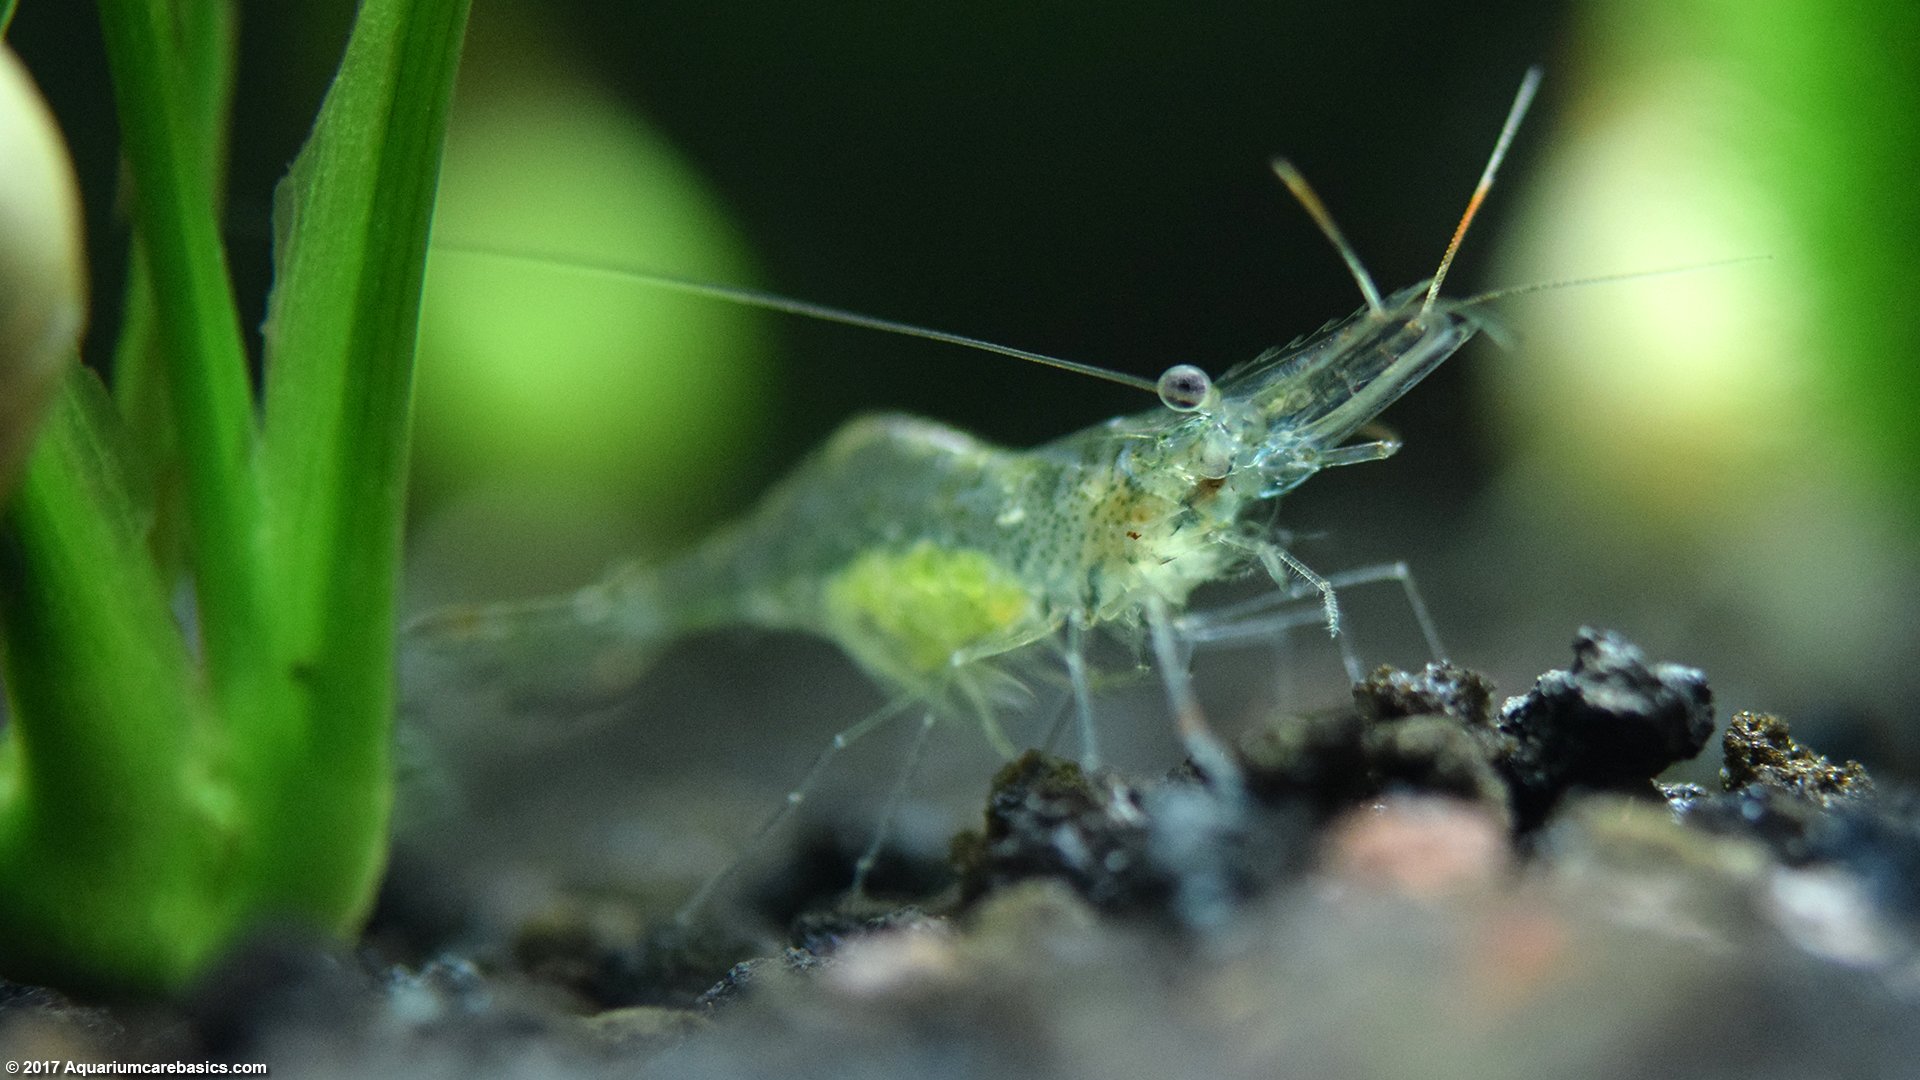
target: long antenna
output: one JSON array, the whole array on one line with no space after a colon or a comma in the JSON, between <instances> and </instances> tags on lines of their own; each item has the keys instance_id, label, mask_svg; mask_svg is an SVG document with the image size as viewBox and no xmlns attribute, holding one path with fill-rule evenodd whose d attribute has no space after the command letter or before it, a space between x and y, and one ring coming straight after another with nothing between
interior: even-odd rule
<instances>
[{"instance_id":1,"label":"long antenna","mask_svg":"<svg viewBox=\"0 0 1920 1080\"><path fill-rule=\"evenodd\" d=\"M1512 297L1548 291L1593 285L1618 283L1692 272L1760 261L1770 261L1772 256L1763 254L1734 257L1653 269L1532 283L1495 289L1449 303L1456 310Z\"/></svg>"},{"instance_id":2,"label":"long antenna","mask_svg":"<svg viewBox=\"0 0 1920 1080\"><path fill-rule=\"evenodd\" d=\"M434 241L433 250L465 255L545 263L571 270L620 278L679 292L779 312L800 317L927 340L1015 358L1098 378L1155 394L1160 392L1156 381L1087 364L991 343L983 340L807 302L748 288L706 282L627 267L611 260L516 250L498 246L452 241Z\"/></svg>"},{"instance_id":3,"label":"long antenna","mask_svg":"<svg viewBox=\"0 0 1920 1080\"><path fill-rule=\"evenodd\" d=\"M1526 72L1496 143L1467 207L1445 251L1427 292L1421 311L1423 317L1431 310L1437 300L1442 283L1457 253L1465 234L1493 183L1496 174L1523 119L1533 100L1542 77L1542 68L1536 64Z\"/></svg>"},{"instance_id":4,"label":"long antenna","mask_svg":"<svg viewBox=\"0 0 1920 1080\"><path fill-rule=\"evenodd\" d=\"M1373 280L1360 261L1355 251L1341 232L1323 203L1297 168L1285 158L1275 158L1270 163L1272 169L1310 216L1346 263L1361 291L1369 309L1376 314L1384 313L1385 309L1381 296Z\"/></svg>"}]
</instances>

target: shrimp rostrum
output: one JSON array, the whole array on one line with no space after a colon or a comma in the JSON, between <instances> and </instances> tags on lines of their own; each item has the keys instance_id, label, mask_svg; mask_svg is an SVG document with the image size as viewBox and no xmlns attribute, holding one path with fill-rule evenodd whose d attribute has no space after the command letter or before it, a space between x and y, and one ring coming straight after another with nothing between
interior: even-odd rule
<instances>
[{"instance_id":1,"label":"shrimp rostrum","mask_svg":"<svg viewBox=\"0 0 1920 1080\"><path fill-rule=\"evenodd\" d=\"M893 703L837 736L788 801L790 811L831 753L893 716L974 716L1004 753L1013 749L994 718L1036 663L1063 665L1076 700L1085 755L1094 753L1086 658L1090 634L1102 632L1151 650L1187 747L1210 779L1231 781L1232 761L1207 730L1187 677L1185 655L1195 641L1231 635L1238 626L1272 626L1275 611L1306 606L1335 635L1341 629L1335 586L1365 578L1320 576L1288 552L1271 526L1273 503L1325 468L1385 458L1399 443L1365 434L1374 418L1474 336L1480 325L1472 302L1442 299L1438 286L1537 86L1537 70L1524 81L1476 192L1433 280L1382 297L1299 172L1281 160L1273 166L1346 259L1367 301L1357 313L1233 369L1216 381L1184 364L1154 382L1100 373L1157 392L1161 404L1023 451L998 447L936 422L895 414L852 420L766 494L751 512L674 559L620 570L566 598L432 613L410 629L414 647L462 656L479 676L533 696L552 691L563 671L570 694L605 699L631 683L661 649L683 635L736 624L813 634L834 643L889 693ZM1223 614L1185 610L1196 587L1252 571L1269 575L1277 589L1270 601ZM896 324L742 290L652 279L663 284L838 321L899 331ZM936 339L980 344L949 335L909 330Z\"/></svg>"}]
</instances>

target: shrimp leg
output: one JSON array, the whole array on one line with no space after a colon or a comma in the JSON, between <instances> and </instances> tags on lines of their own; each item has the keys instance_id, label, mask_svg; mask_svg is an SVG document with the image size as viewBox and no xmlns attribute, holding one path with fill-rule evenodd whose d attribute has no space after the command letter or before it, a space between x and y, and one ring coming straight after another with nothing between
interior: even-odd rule
<instances>
[{"instance_id":1,"label":"shrimp leg","mask_svg":"<svg viewBox=\"0 0 1920 1080\"><path fill-rule=\"evenodd\" d=\"M1340 611L1333 585L1324 577L1308 567L1296 557L1277 544L1262 542L1252 545L1251 550L1275 583L1284 590L1292 587L1292 575L1296 575L1320 595L1329 634L1337 639L1340 634Z\"/></svg>"},{"instance_id":2,"label":"shrimp leg","mask_svg":"<svg viewBox=\"0 0 1920 1080\"><path fill-rule=\"evenodd\" d=\"M1047 708L1037 715L1045 717L1047 721L1043 728L1044 734L1039 746L1040 751L1049 755L1055 755L1070 716L1068 708L1074 698L1070 689L1053 698Z\"/></svg>"},{"instance_id":3,"label":"shrimp leg","mask_svg":"<svg viewBox=\"0 0 1920 1080\"><path fill-rule=\"evenodd\" d=\"M750 855L791 818L821 778L830 762L842 751L863 737L904 713L918 699L913 696L902 696L890 702L833 736L821 750L798 784L787 793L781 804L755 832L741 851L725 866L706 879L677 911L674 918L676 924L685 927L696 917L716 890L735 874ZM926 724L931 727L932 716L929 712Z\"/></svg>"},{"instance_id":4,"label":"shrimp leg","mask_svg":"<svg viewBox=\"0 0 1920 1080\"><path fill-rule=\"evenodd\" d=\"M1081 763L1083 768L1090 771L1099 767L1099 756L1092 712L1091 695L1085 655L1085 624L1081 617L1076 616L1067 621L1067 639L1064 659L1071 687L1081 741Z\"/></svg>"},{"instance_id":5,"label":"shrimp leg","mask_svg":"<svg viewBox=\"0 0 1920 1080\"><path fill-rule=\"evenodd\" d=\"M1236 793L1244 790L1241 773L1228 748L1208 726L1191 682L1187 656L1180 651L1169 606L1164 598L1154 595L1147 598L1144 613L1157 666L1161 674L1180 735L1189 755L1202 774L1224 792Z\"/></svg>"},{"instance_id":6,"label":"shrimp leg","mask_svg":"<svg viewBox=\"0 0 1920 1080\"><path fill-rule=\"evenodd\" d=\"M938 720L936 713L930 710L923 715L906 759L882 809L879 822L868 845L856 863L851 889L856 896L864 894L867 879L871 872L924 756L928 740Z\"/></svg>"},{"instance_id":7,"label":"shrimp leg","mask_svg":"<svg viewBox=\"0 0 1920 1080\"><path fill-rule=\"evenodd\" d=\"M1277 592L1223 608L1186 615L1177 621L1177 631L1189 645L1209 645L1265 638L1296 627L1319 621L1324 610L1318 605L1308 610L1287 606L1318 595L1318 590L1309 583L1290 582ZM1323 579L1335 590L1390 581L1398 583L1434 662L1446 660L1447 655L1433 619L1408 565L1404 561L1351 569ZM1357 660L1348 662L1349 675L1359 680Z\"/></svg>"}]
</instances>

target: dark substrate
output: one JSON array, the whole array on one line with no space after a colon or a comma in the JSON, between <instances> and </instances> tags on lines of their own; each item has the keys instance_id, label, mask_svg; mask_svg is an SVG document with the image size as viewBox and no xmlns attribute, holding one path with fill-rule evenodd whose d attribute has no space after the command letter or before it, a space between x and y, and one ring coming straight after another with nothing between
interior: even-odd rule
<instances>
[{"instance_id":1,"label":"dark substrate","mask_svg":"<svg viewBox=\"0 0 1920 1080\"><path fill-rule=\"evenodd\" d=\"M1275 721L1239 746L1240 783L1204 780L1186 766L1156 781L1125 778L1028 753L995 776L980 829L957 836L945 861L896 853L878 869L875 892L906 901L835 898L818 883L846 878L836 845L794 854L788 890L764 903L790 930L772 950L708 927L680 932L634 901L583 896L520 926L514 942L421 960L418 942L435 935L397 904L352 956L296 938L266 939L238 952L195 993L173 1004L77 1004L48 989L0 983L0 1058L267 1061L276 1076L406 1075L957 1077L1920 1077L1920 801L1797 744L1780 718L1739 712L1724 729L1722 784L1659 786L1656 776L1704 748L1716 727L1705 676L1681 665L1652 664L1615 635L1582 631L1572 663L1501 706L1484 677L1443 663L1414 674L1382 669L1357 688L1352 709Z\"/></svg>"}]
</instances>

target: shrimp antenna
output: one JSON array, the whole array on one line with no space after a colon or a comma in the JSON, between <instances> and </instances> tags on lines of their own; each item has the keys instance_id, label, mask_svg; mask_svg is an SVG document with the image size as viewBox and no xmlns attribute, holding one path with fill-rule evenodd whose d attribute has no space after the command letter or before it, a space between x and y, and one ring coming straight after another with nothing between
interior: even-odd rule
<instances>
[{"instance_id":1,"label":"shrimp antenna","mask_svg":"<svg viewBox=\"0 0 1920 1080\"><path fill-rule=\"evenodd\" d=\"M1493 183L1496 174L1524 117L1534 98L1542 77L1542 68L1536 65L1528 69L1517 92L1495 146L1476 187L1436 270L1421 308L1422 317L1429 313L1437 300L1439 291L1464 237Z\"/></svg>"},{"instance_id":2,"label":"shrimp antenna","mask_svg":"<svg viewBox=\"0 0 1920 1080\"><path fill-rule=\"evenodd\" d=\"M1346 263L1361 291L1368 307L1375 314L1384 313L1385 309L1381 296L1373 280L1340 230L1324 204L1297 168L1286 158L1275 158L1270 163L1272 169L1310 216Z\"/></svg>"},{"instance_id":3,"label":"shrimp antenna","mask_svg":"<svg viewBox=\"0 0 1920 1080\"><path fill-rule=\"evenodd\" d=\"M921 339L1015 358L1098 378L1155 394L1160 391L1157 381L1091 365L1001 345L979 339L857 313L748 288L706 282L627 267L614 261L568 255L521 251L491 245L460 242L434 242L433 249L464 255L547 263L590 274L610 276L678 292L778 312L799 317Z\"/></svg>"},{"instance_id":4,"label":"shrimp antenna","mask_svg":"<svg viewBox=\"0 0 1920 1080\"><path fill-rule=\"evenodd\" d=\"M1495 289L1462 300L1450 302L1452 307L1461 309L1511 297L1549 291L1593 285L1618 283L1699 271L1759 261L1771 261L1772 255L1761 254L1725 258L1654 269L1532 283Z\"/></svg>"}]
</instances>

